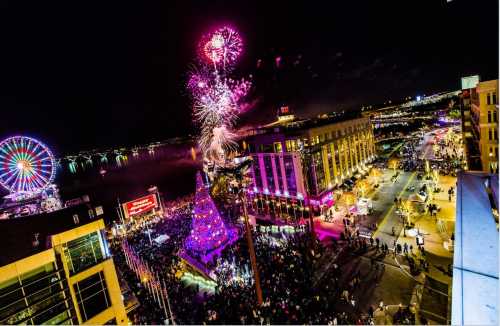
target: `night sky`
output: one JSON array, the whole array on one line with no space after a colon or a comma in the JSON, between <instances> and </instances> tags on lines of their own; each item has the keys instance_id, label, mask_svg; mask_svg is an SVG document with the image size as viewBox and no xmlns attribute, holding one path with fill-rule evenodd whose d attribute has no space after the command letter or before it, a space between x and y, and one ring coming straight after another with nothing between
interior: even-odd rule
<instances>
[{"instance_id":1,"label":"night sky","mask_svg":"<svg viewBox=\"0 0 500 326\"><path fill-rule=\"evenodd\" d=\"M242 124L270 121L280 105L287 104L298 114L309 115L329 111L355 109L364 104L374 104L406 96L458 89L461 75L480 74L482 80L498 78L498 2L493 0L417 1L205 1L164 1L61 1L35 1L29 4L23 1L0 1L0 108L1 112L0 137L16 134L24 134L38 137L51 146L58 155L96 147L119 146L160 140L193 132L189 98L184 86L189 65L195 62L197 41L206 30L225 22L239 29L246 47L234 76L253 76L255 86L249 101L255 107L240 120ZM275 65L277 55L282 58L280 68ZM255 66L260 58L261 67Z\"/></svg>"}]
</instances>

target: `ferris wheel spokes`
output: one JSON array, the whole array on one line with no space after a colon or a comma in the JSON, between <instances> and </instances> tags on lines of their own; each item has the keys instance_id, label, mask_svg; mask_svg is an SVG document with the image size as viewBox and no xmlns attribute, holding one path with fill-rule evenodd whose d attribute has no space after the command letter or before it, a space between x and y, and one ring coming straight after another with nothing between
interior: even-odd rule
<instances>
[{"instance_id":1,"label":"ferris wheel spokes","mask_svg":"<svg viewBox=\"0 0 500 326\"><path fill-rule=\"evenodd\" d=\"M0 144L0 184L8 190L12 192L32 192L46 188L54 180L55 170L55 161L53 156L49 149L42 143L35 139L22 136L15 136L3 140Z\"/></svg>"}]
</instances>

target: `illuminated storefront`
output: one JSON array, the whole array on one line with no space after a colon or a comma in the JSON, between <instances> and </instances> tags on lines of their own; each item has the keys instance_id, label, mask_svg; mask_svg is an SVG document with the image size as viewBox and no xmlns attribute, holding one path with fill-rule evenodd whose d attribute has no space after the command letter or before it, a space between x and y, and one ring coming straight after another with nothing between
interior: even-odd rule
<instances>
[{"instance_id":1,"label":"illuminated storefront","mask_svg":"<svg viewBox=\"0 0 500 326\"><path fill-rule=\"evenodd\" d=\"M259 212L282 218L296 218L311 213L318 214L335 204L333 191L357 173L364 173L368 171L367 164L375 158L375 148L372 127L368 117L342 118L337 117L312 120L299 120L290 118L276 122L252 132L245 140L247 150L245 154L252 157L253 161L251 170L252 182L249 193L253 208Z\"/></svg>"}]
</instances>

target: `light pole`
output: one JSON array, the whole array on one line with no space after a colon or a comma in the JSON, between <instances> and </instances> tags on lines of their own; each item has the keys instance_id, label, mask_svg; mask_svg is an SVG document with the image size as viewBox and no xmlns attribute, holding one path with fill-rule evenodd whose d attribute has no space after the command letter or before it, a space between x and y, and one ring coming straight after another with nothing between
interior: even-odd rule
<instances>
[{"instance_id":1,"label":"light pole","mask_svg":"<svg viewBox=\"0 0 500 326\"><path fill-rule=\"evenodd\" d=\"M255 282L255 287L258 305L261 306L263 302L262 291L260 282L260 278L255 251L252 235L252 231L250 225L249 218L247 210L247 202L245 182L244 178L244 174L249 165L251 161L247 161L243 163L235 168L231 169L229 173L233 175L238 185L238 196L243 206L243 213L245 226L245 230L249 252L251 265ZM269 201L266 197L266 201L269 210Z\"/></svg>"},{"instance_id":2,"label":"light pole","mask_svg":"<svg viewBox=\"0 0 500 326\"><path fill-rule=\"evenodd\" d=\"M243 204L244 220L246 230L246 234L247 242L249 249L251 264L254 276L255 282L255 286L257 298L258 306L262 305L263 301L262 295L262 291L260 283L260 277L256 257L251 231L248 214L247 215L246 200L246 195L244 190L240 190L240 198Z\"/></svg>"}]
</instances>

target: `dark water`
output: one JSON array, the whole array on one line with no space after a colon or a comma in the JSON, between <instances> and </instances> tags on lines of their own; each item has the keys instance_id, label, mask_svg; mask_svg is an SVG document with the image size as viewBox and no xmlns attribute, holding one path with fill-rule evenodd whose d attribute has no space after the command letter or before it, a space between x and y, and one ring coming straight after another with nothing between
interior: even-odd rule
<instances>
[{"instance_id":1,"label":"dark water","mask_svg":"<svg viewBox=\"0 0 500 326\"><path fill-rule=\"evenodd\" d=\"M96 205L104 205L105 218L107 222L116 219L116 213L117 199L119 198L122 203L147 194L147 189L152 185L157 186L164 199L168 201L194 192L195 186L195 173L200 167L200 163L192 160L190 152L190 144L168 148L163 156L154 158L144 158L139 161L131 161L127 166L121 167L111 166L107 168L104 177L99 172L101 167L97 167L75 174L65 172L61 173L56 180L63 200L67 200L85 195L89 195L91 201Z\"/></svg>"}]
</instances>

